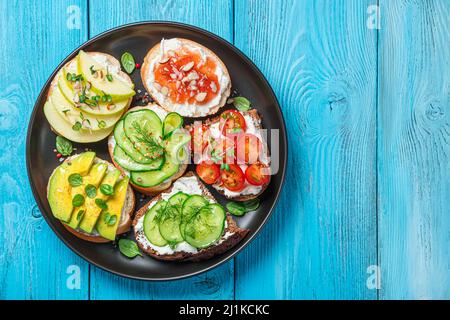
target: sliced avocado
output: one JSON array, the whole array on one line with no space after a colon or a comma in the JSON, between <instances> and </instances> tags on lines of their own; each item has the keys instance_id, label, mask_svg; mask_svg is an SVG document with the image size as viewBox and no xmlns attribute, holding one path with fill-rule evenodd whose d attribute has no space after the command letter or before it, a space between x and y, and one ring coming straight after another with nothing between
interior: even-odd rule
<instances>
[{"instance_id":1,"label":"sliced avocado","mask_svg":"<svg viewBox=\"0 0 450 320\"><path fill-rule=\"evenodd\" d=\"M119 101L113 101L114 108L108 110L107 106L111 104L110 102L104 102L100 101L98 104L98 107L89 107L88 105L82 104L80 105L80 109L90 114L95 115L110 115L120 113L123 109L127 107L129 103L128 99L124 99ZM74 104L73 99L75 95L75 92L70 81L67 78L67 69L63 68L58 79L58 86L65 98L72 104ZM96 94L87 95L89 99Z\"/></svg>"},{"instance_id":2,"label":"sliced avocado","mask_svg":"<svg viewBox=\"0 0 450 320\"><path fill-rule=\"evenodd\" d=\"M69 221L71 217L73 209L72 202L71 186L69 182L69 177L71 174L78 173L83 176L87 174L93 163L95 156L95 152L85 152L65 161L65 162L55 169L49 180L48 189L48 200L53 214L56 218L65 222Z\"/></svg>"},{"instance_id":3,"label":"sliced avocado","mask_svg":"<svg viewBox=\"0 0 450 320\"><path fill-rule=\"evenodd\" d=\"M87 176L83 177L83 181L82 185L78 186L79 187L72 188L72 197L76 194L81 194L85 196L85 203L81 207L75 208L70 220L68 224L71 228L76 229L83 217L86 211L86 204L89 200L89 198L86 194L85 190L87 185L92 185L97 188L100 182L103 178L108 167L107 163L101 162L93 165L90 170Z\"/></svg>"},{"instance_id":4,"label":"sliced avocado","mask_svg":"<svg viewBox=\"0 0 450 320\"><path fill-rule=\"evenodd\" d=\"M116 236L117 229L120 223L122 211L126 198L127 191L129 180L127 176L116 184L114 188L114 195L109 198L107 202L108 210L103 210L96 224L96 228L100 235L105 238L110 240L114 240ZM114 220L107 220L108 216L110 218L115 216Z\"/></svg>"},{"instance_id":5,"label":"sliced avocado","mask_svg":"<svg viewBox=\"0 0 450 320\"><path fill-rule=\"evenodd\" d=\"M82 230L88 233L91 233L93 229L102 210L97 204L95 200L99 199L105 201L110 197L103 194L100 190L102 184L106 184L112 186L116 185L116 182L120 176L120 171L116 169L112 169L112 170L108 172L100 184L99 190L97 191L97 195L95 199L88 198L85 204L86 206L86 212L79 226Z\"/></svg>"},{"instance_id":6,"label":"sliced avocado","mask_svg":"<svg viewBox=\"0 0 450 320\"><path fill-rule=\"evenodd\" d=\"M82 129L78 130L74 130L71 124L57 112L51 101L47 101L44 105L44 113L50 125L54 131L68 139L75 142L84 143L96 142L102 140L107 137L110 133L112 129L104 129L96 131L90 131Z\"/></svg>"},{"instance_id":7,"label":"sliced avocado","mask_svg":"<svg viewBox=\"0 0 450 320\"><path fill-rule=\"evenodd\" d=\"M81 50L77 56L78 70L83 76L86 81L90 82L92 86L91 89L99 94L105 93L109 95L114 99L119 100L128 98L134 96L135 92L130 85L124 82L118 78L112 75L112 81L107 80L106 76L107 70L100 64L88 54ZM101 70L104 75L103 77L95 77L91 70Z\"/></svg>"}]
</instances>

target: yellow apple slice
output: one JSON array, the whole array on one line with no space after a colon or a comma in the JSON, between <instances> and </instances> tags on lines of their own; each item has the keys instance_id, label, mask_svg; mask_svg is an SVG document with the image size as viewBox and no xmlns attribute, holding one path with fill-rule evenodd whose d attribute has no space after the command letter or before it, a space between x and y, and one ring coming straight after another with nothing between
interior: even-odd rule
<instances>
[{"instance_id":1,"label":"yellow apple slice","mask_svg":"<svg viewBox=\"0 0 450 320\"><path fill-rule=\"evenodd\" d=\"M90 82L92 86L90 90L97 92L100 96L104 93L110 95L114 101L115 100L127 99L135 95L135 91L130 86L130 85L120 80L117 76L111 75L113 81L109 81L106 76L108 72L106 68L100 64L88 54L81 50L77 57L78 69L86 81ZM92 72L94 71L100 71L98 72Z\"/></svg>"}]
</instances>

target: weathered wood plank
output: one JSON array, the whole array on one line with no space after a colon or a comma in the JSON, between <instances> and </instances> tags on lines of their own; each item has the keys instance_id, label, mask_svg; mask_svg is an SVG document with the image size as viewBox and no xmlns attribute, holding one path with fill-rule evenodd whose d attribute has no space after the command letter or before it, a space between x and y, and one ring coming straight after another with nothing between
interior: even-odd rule
<instances>
[{"instance_id":1,"label":"weathered wood plank","mask_svg":"<svg viewBox=\"0 0 450 320\"><path fill-rule=\"evenodd\" d=\"M368 266L377 263L376 246L376 31L366 28L366 9L373 1L346 1L235 1L235 42L261 69L273 86L283 109L289 135L289 163L286 183L281 199L271 220L254 243L236 258L236 298L274 298L279 299L302 298L376 298L376 290L369 290L366 285Z\"/></svg>"},{"instance_id":2,"label":"weathered wood plank","mask_svg":"<svg viewBox=\"0 0 450 320\"><path fill-rule=\"evenodd\" d=\"M0 40L3 45L0 54L0 67L3 71L0 83L0 169L1 173L0 182L0 299L86 299L88 295L88 264L70 251L54 234L41 216L30 190L26 171L25 148L27 126L34 103L41 89L51 72L70 51L87 39L87 28L86 1L4 1L0 2L0 19L2 23L0 30ZM71 290L66 284L69 274L75 272L70 266L80 270L80 289ZM76 21L71 19L71 15L79 16L80 20ZM77 26L79 21L79 30L67 28Z\"/></svg>"},{"instance_id":3,"label":"weathered wood plank","mask_svg":"<svg viewBox=\"0 0 450 320\"><path fill-rule=\"evenodd\" d=\"M381 24L379 48L379 126L378 137L380 222L379 226L381 277L381 299L448 299L450 295L450 143L450 67L449 26L450 2L445 0L437 1L383 1L381 3Z\"/></svg>"},{"instance_id":4,"label":"weathered wood plank","mask_svg":"<svg viewBox=\"0 0 450 320\"><path fill-rule=\"evenodd\" d=\"M231 41L232 37L232 2L228 0L217 1L213 3L209 1L137 1L90 1L90 31L91 36L116 26L131 22L149 20L172 20L192 24L209 30ZM180 281L159 283L149 283L138 281L134 281L117 277L93 267L91 271L91 299L113 299L118 298L141 299L232 299L234 295L234 273L233 260L226 264L206 274Z\"/></svg>"}]
</instances>

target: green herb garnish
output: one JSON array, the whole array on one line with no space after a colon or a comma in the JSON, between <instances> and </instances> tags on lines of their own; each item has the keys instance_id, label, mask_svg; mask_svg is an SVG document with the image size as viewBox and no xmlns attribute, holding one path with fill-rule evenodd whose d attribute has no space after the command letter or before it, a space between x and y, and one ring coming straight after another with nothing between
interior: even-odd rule
<instances>
[{"instance_id":1,"label":"green herb garnish","mask_svg":"<svg viewBox=\"0 0 450 320\"><path fill-rule=\"evenodd\" d=\"M122 54L121 58L121 62L124 69L128 74L131 74L134 70L136 65L135 62L134 57L128 52L126 52Z\"/></svg>"},{"instance_id":2,"label":"green herb garnish","mask_svg":"<svg viewBox=\"0 0 450 320\"><path fill-rule=\"evenodd\" d=\"M96 197L97 193L97 190L95 186L91 184L87 184L89 185L86 185L85 190L87 196L92 199Z\"/></svg>"},{"instance_id":3,"label":"green herb garnish","mask_svg":"<svg viewBox=\"0 0 450 320\"><path fill-rule=\"evenodd\" d=\"M114 191L114 190L113 186L106 184L102 184L100 187L100 191L105 195L109 196L113 195Z\"/></svg>"},{"instance_id":4,"label":"green herb garnish","mask_svg":"<svg viewBox=\"0 0 450 320\"><path fill-rule=\"evenodd\" d=\"M59 153L63 156L69 156L73 151L72 143L67 139L61 136L57 136L56 139L56 148Z\"/></svg>"},{"instance_id":5,"label":"green herb garnish","mask_svg":"<svg viewBox=\"0 0 450 320\"><path fill-rule=\"evenodd\" d=\"M77 131L78 131L82 128L82 124L78 121L72 126L72 130Z\"/></svg>"},{"instance_id":6,"label":"green herb garnish","mask_svg":"<svg viewBox=\"0 0 450 320\"><path fill-rule=\"evenodd\" d=\"M84 217L85 211L86 210L79 210L76 217L77 221L82 221L80 220Z\"/></svg>"},{"instance_id":7,"label":"green herb garnish","mask_svg":"<svg viewBox=\"0 0 450 320\"><path fill-rule=\"evenodd\" d=\"M223 163L222 165L221 163L220 169L223 170L229 171L230 169L229 164L225 163Z\"/></svg>"},{"instance_id":8,"label":"green herb garnish","mask_svg":"<svg viewBox=\"0 0 450 320\"><path fill-rule=\"evenodd\" d=\"M250 105L251 105L250 101L244 97L237 97L233 98L233 104L236 108L237 110L242 111L247 111L250 109Z\"/></svg>"},{"instance_id":9,"label":"green herb garnish","mask_svg":"<svg viewBox=\"0 0 450 320\"><path fill-rule=\"evenodd\" d=\"M77 187L81 185L83 180L81 175L77 173L75 173L70 175L69 175L68 179L69 185L70 183L71 187Z\"/></svg>"},{"instance_id":10,"label":"green herb garnish","mask_svg":"<svg viewBox=\"0 0 450 320\"><path fill-rule=\"evenodd\" d=\"M97 206L103 210L107 210L108 207L106 201L102 199L97 198L96 200L95 198L95 202Z\"/></svg>"},{"instance_id":11,"label":"green herb garnish","mask_svg":"<svg viewBox=\"0 0 450 320\"><path fill-rule=\"evenodd\" d=\"M259 207L260 203L259 199L255 199L251 200L242 202L228 202L226 206L227 210L232 214L236 216L241 216L248 212L254 211Z\"/></svg>"},{"instance_id":12,"label":"green herb garnish","mask_svg":"<svg viewBox=\"0 0 450 320\"><path fill-rule=\"evenodd\" d=\"M101 129L106 127L106 122L103 120L97 120L98 124L98 128L102 128Z\"/></svg>"},{"instance_id":13,"label":"green herb garnish","mask_svg":"<svg viewBox=\"0 0 450 320\"><path fill-rule=\"evenodd\" d=\"M85 201L85 200L84 196L80 194L76 194L73 198L72 201L72 205L75 207L79 207L83 205Z\"/></svg>"},{"instance_id":14,"label":"green herb garnish","mask_svg":"<svg viewBox=\"0 0 450 320\"><path fill-rule=\"evenodd\" d=\"M103 221L109 226L113 226L117 221L117 215L112 215L108 212L106 212L103 217Z\"/></svg>"},{"instance_id":15,"label":"green herb garnish","mask_svg":"<svg viewBox=\"0 0 450 320\"><path fill-rule=\"evenodd\" d=\"M132 123L132 125L138 135L137 140L142 143L149 149L149 153L153 153L153 158L156 158L160 156L164 153L164 149L148 132L141 128L141 126L136 121Z\"/></svg>"},{"instance_id":16,"label":"green herb garnish","mask_svg":"<svg viewBox=\"0 0 450 320\"><path fill-rule=\"evenodd\" d=\"M139 255L142 256L137 245L134 241L127 239L120 239L118 243L120 252L124 255L129 258L133 258Z\"/></svg>"}]
</instances>

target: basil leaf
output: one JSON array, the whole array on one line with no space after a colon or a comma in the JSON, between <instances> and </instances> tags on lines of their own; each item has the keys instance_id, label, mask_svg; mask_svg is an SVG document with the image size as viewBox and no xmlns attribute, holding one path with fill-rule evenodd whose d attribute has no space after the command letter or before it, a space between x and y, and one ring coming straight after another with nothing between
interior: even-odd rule
<instances>
[{"instance_id":1,"label":"basil leaf","mask_svg":"<svg viewBox=\"0 0 450 320\"><path fill-rule=\"evenodd\" d=\"M114 191L114 188L110 185L106 184L102 184L100 187L100 191L105 195L109 196L113 195Z\"/></svg>"},{"instance_id":2,"label":"basil leaf","mask_svg":"<svg viewBox=\"0 0 450 320\"><path fill-rule=\"evenodd\" d=\"M84 196L80 194L76 194L73 198L72 201L72 205L75 207L79 207L83 205L85 201L85 200Z\"/></svg>"},{"instance_id":3,"label":"basil leaf","mask_svg":"<svg viewBox=\"0 0 450 320\"><path fill-rule=\"evenodd\" d=\"M250 105L251 105L250 101L244 97L237 97L233 98L233 104L236 108L237 110L242 111L247 111L250 109Z\"/></svg>"},{"instance_id":4,"label":"basil leaf","mask_svg":"<svg viewBox=\"0 0 450 320\"><path fill-rule=\"evenodd\" d=\"M72 144L70 141L65 138L61 136L57 136L56 139L56 148L59 153L63 156L68 156L72 153L73 149Z\"/></svg>"},{"instance_id":5,"label":"basil leaf","mask_svg":"<svg viewBox=\"0 0 450 320\"><path fill-rule=\"evenodd\" d=\"M260 202L258 198L255 199L251 200L250 200L243 202L243 204L246 210L246 212L254 211L259 208Z\"/></svg>"},{"instance_id":6,"label":"basil leaf","mask_svg":"<svg viewBox=\"0 0 450 320\"><path fill-rule=\"evenodd\" d=\"M84 217L85 211L86 210L82 210L78 211L78 212L76 217L77 221L82 221L80 220Z\"/></svg>"},{"instance_id":7,"label":"basil leaf","mask_svg":"<svg viewBox=\"0 0 450 320\"><path fill-rule=\"evenodd\" d=\"M82 128L82 124L78 121L72 126L72 130L77 131L78 131Z\"/></svg>"},{"instance_id":8,"label":"basil leaf","mask_svg":"<svg viewBox=\"0 0 450 320\"><path fill-rule=\"evenodd\" d=\"M243 204L236 202L228 202L226 205L226 207L229 213L236 216L242 216L247 212L245 207Z\"/></svg>"},{"instance_id":9,"label":"basil leaf","mask_svg":"<svg viewBox=\"0 0 450 320\"><path fill-rule=\"evenodd\" d=\"M113 226L117 221L117 215L109 215L111 214L107 212L104 217L104 222L109 226Z\"/></svg>"},{"instance_id":10,"label":"basil leaf","mask_svg":"<svg viewBox=\"0 0 450 320\"><path fill-rule=\"evenodd\" d=\"M124 255L129 258L133 258L137 256L138 255L142 256L137 245L134 241L127 239L120 239L118 243L120 252Z\"/></svg>"},{"instance_id":11,"label":"basil leaf","mask_svg":"<svg viewBox=\"0 0 450 320\"><path fill-rule=\"evenodd\" d=\"M71 186L72 187L76 187L81 185L83 180L81 175L77 173L76 173L69 175L68 180L68 181Z\"/></svg>"},{"instance_id":12,"label":"basil leaf","mask_svg":"<svg viewBox=\"0 0 450 320\"><path fill-rule=\"evenodd\" d=\"M135 67L135 62L134 57L128 52L126 52L122 54L121 58L121 62L124 69L128 74L130 74L134 71Z\"/></svg>"},{"instance_id":13,"label":"basil leaf","mask_svg":"<svg viewBox=\"0 0 450 320\"><path fill-rule=\"evenodd\" d=\"M92 199L96 197L97 193L97 190L95 186L91 184L87 184L89 185L86 185L85 190L87 196Z\"/></svg>"},{"instance_id":14,"label":"basil leaf","mask_svg":"<svg viewBox=\"0 0 450 320\"><path fill-rule=\"evenodd\" d=\"M106 210L108 207L105 200L97 198L96 200L95 198L95 202L97 206L103 210Z\"/></svg>"}]
</instances>

